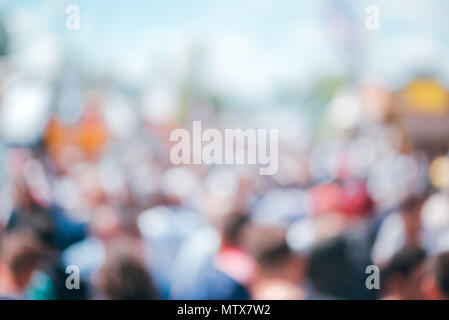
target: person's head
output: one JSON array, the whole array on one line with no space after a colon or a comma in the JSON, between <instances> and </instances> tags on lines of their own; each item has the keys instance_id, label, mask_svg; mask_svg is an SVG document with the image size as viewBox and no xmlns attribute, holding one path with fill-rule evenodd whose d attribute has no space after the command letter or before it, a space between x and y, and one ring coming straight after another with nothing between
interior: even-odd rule
<instances>
[{"instance_id":1,"label":"person's head","mask_svg":"<svg viewBox=\"0 0 449 320\"><path fill-rule=\"evenodd\" d=\"M114 300L142 300L157 299L157 294L151 278L143 261L133 252L127 251L122 248L117 248L108 253L105 263L99 271L98 280L98 286L103 298Z\"/></svg>"},{"instance_id":2,"label":"person's head","mask_svg":"<svg viewBox=\"0 0 449 320\"><path fill-rule=\"evenodd\" d=\"M316 243L311 250L309 256L309 260L307 268L307 277L314 289L320 294L324 294L333 297L351 299L346 289L349 282L348 278L354 276L353 274L349 274L351 271L347 257L347 245L344 237L340 235L335 237L328 238Z\"/></svg>"},{"instance_id":3,"label":"person's head","mask_svg":"<svg viewBox=\"0 0 449 320\"><path fill-rule=\"evenodd\" d=\"M393 257L387 266L383 269L382 276L382 288L384 293L387 297L406 300L414 300L422 298L420 287L424 273L423 264L426 257L425 250L418 248L411 247L409 248L404 248L395 255Z\"/></svg>"},{"instance_id":4,"label":"person's head","mask_svg":"<svg viewBox=\"0 0 449 320\"><path fill-rule=\"evenodd\" d=\"M425 298L435 300L439 299L443 300L449 299L449 252L445 252L440 254L433 259L429 262L430 272L423 281L422 288L423 293Z\"/></svg>"},{"instance_id":5,"label":"person's head","mask_svg":"<svg viewBox=\"0 0 449 320\"><path fill-rule=\"evenodd\" d=\"M423 205L427 198L428 194L426 191L425 193L410 195L401 203L400 210L403 214L419 214Z\"/></svg>"},{"instance_id":6,"label":"person's head","mask_svg":"<svg viewBox=\"0 0 449 320\"><path fill-rule=\"evenodd\" d=\"M293 282L299 283L303 276L303 260L290 249L286 241L286 233L285 228L254 225L246 229L244 236L245 249L253 256L259 267L259 273L264 277L270 277L281 278Z\"/></svg>"},{"instance_id":7,"label":"person's head","mask_svg":"<svg viewBox=\"0 0 449 320\"><path fill-rule=\"evenodd\" d=\"M305 276L305 261L298 256L291 250L286 241L286 232L284 228L267 226L253 225L245 230L243 239L245 250L253 257L256 262L257 268L256 276L252 284L251 289L253 298L258 299L279 299L281 300L300 299L304 298L304 294L300 286Z\"/></svg>"},{"instance_id":8,"label":"person's head","mask_svg":"<svg viewBox=\"0 0 449 320\"><path fill-rule=\"evenodd\" d=\"M43 245L47 248L51 248L55 246L56 232L55 226L54 222L51 217L47 211L41 208L36 208L32 211L26 212L18 212L16 218L11 220L7 226L7 230L11 232L15 232L17 230L25 231L33 234L40 242Z\"/></svg>"},{"instance_id":9,"label":"person's head","mask_svg":"<svg viewBox=\"0 0 449 320\"><path fill-rule=\"evenodd\" d=\"M421 214L422 208L427 198L427 194L422 194L418 195L414 195L407 198L402 204L400 210L402 218L404 223L405 231L407 239L407 244L410 246L419 246L420 241L421 219Z\"/></svg>"},{"instance_id":10,"label":"person's head","mask_svg":"<svg viewBox=\"0 0 449 320\"><path fill-rule=\"evenodd\" d=\"M32 233L22 230L15 231L3 234L0 238L0 291L5 291L6 293L17 294L22 293L29 283L33 273L38 267L44 256L44 251L38 239L32 235Z\"/></svg>"},{"instance_id":11,"label":"person's head","mask_svg":"<svg viewBox=\"0 0 449 320\"><path fill-rule=\"evenodd\" d=\"M232 213L223 218L221 227L222 239L222 247L235 247L237 248L242 246L242 240L244 231L250 224L249 218L246 214L242 213Z\"/></svg>"},{"instance_id":12,"label":"person's head","mask_svg":"<svg viewBox=\"0 0 449 320\"><path fill-rule=\"evenodd\" d=\"M24 177L22 176L18 176L20 177L15 178L13 185L13 192L14 204L17 209L22 210L29 210L36 205L35 204L35 203L28 185Z\"/></svg>"}]
</instances>

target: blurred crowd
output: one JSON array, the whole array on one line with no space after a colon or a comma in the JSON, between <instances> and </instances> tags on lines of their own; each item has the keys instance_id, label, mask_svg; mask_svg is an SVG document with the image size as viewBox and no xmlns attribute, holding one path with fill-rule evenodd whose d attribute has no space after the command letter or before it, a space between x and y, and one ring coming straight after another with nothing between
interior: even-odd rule
<instances>
[{"instance_id":1,"label":"blurred crowd","mask_svg":"<svg viewBox=\"0 0 449 320\"><path fill-rule=\"evenodd\" d=\"M178 74L163 63L150 71L148 76L135 87L112 73L94 76L64 55L60 67L50 68L51 50L33 51L32 59L20 56L21 41L7 43L6 30L0 29L0 92L0 299L387 299L447 299L449 295L449 96L442 80L434 74L416 74L407 81L390 83L361 70L354 62L356 44L341 36L347 56L347 75L339 78L331 72L303 81L311 84L299 92L286 88L271 100L261 96L254 104L207 86L208 81L198 81L201 75L195 55L184 73ZM181 127L189 129L194 120L201 120L204 128L270 128L279 130L279 170L274 176L261 176L256 165L196 165L174 166L170 161L170 132ZM372 264L380 269L377 289L367 284ZM27 68L25 60L38 69Z\"/></svg>"},{"instance_id":2,"label":"blurred crowd","mask_svg":"<svg viewBox=\"0 0 449 320\"><path fill-rule=\"evenodd\" d=\"M403 127L386 117L382 120L364 120L352 128L339 128L331 124L329 131L300 144L300 139L281 139L279 154L279 172L272 176L260 176L255 165L172 166L169 159L170 147L169 133L180 123L175 121L159 124L136 117L137 122L120 132L108 116L104 101L107 94L99 90L85 94L82 114L76 122L67 124L55 115L50 116L42 135L28 147L9 145L4 150L5 181L1 190L0 296L6 298L52 299L419 299L437 299L449 297L449 219L449 161L445 143L419 149L414 147ZM229 127L238 122L238 113L232 111L213 118L202 117L210 126ZM367 268L370 264L380 267L380 289L371 289L366 286ZM80 289L67 288L67 266L79 267Z\"/></svg>"}]
</instances>

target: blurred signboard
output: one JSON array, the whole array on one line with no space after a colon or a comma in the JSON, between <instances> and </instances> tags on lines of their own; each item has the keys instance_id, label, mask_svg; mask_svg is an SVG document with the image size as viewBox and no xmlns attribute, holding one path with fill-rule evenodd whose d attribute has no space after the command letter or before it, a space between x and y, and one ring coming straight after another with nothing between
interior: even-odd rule
<instances>
[{"instance_id":1,"label":"blurred signboard","mask_svg":"<svg viewBox=\"0 0 449 320\"><path fill-rule=\"evenodd\" d=\"M417 147L435 147L436 144L444 145L445 149L449 144L449 93L438 81L431 79L419 79L412 82L397 94L394 108L396 113L399 114L400 121L412 142Z\"/></svg>"}]
</instances>

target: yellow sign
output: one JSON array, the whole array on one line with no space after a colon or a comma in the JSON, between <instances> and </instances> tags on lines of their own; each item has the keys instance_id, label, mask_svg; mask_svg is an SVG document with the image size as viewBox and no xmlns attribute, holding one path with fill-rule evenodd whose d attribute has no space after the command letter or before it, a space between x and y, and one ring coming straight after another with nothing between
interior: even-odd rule
<instances>
[{"instance_id":1,"label":"yellow sign","mask_svg":"<svg viewBox=\"0 0 449 320\"><path fill-rule=\"evenodd\" d=\"M406 88L404 92L407 103L407 109L415 113L430 115L439 115L446 114L449 110L449 94L437 81L429 79L419 80L412 83Z\"/></svg>"}]
</instances>

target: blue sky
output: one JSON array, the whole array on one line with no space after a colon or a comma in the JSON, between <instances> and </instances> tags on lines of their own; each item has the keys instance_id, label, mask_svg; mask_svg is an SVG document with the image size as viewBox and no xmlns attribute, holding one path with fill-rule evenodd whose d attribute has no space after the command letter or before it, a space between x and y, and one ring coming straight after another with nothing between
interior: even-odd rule
<instances>
[{"instance_id":1,"label":"blue sky","mask_svg":"<svg viewBox=\"0 0 449 320\"><path fill-rule=\"evenodd\" d=\"M35 42L41 37L55 43L56 52L68 47L71 54L94 72L109 70L128 77L130 81L139 81L147 71L162 61L175 73L186 68L187 58L195 47L202 47L206 53L204 65L206 76L217 89L232 92L244 91L254 95L262 93L279 84L304 84L323 73L338 74L347 72L348 60L355 59L362 61L362 70L367 73L373 73L393 84L398 83L411 76L416 69L436 69L444 80L449 80L449 23L445 16L449 10L449 2L445 0L351 0L347 1L319 0L245 0L176 0L160 1L138 0L129 1L121 0L4 0L0 2L3 11L15 27L16 35L24 37L22 43ZM337 24L338 17L343 17L349 21L348 30L357 37L358 53L342 49L342 43L332 35L341 25ZM70 4L79 5L81 13L81 30L69 33L64 27L64 7ZM381 30L368 32L364 26L365 8L369 4L378 4L381 11Z\"/></svg>"}]
</instances>

